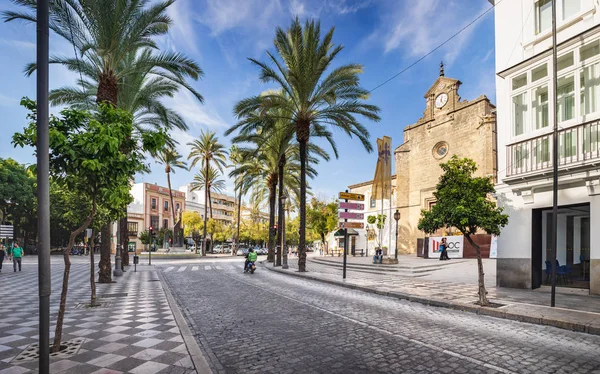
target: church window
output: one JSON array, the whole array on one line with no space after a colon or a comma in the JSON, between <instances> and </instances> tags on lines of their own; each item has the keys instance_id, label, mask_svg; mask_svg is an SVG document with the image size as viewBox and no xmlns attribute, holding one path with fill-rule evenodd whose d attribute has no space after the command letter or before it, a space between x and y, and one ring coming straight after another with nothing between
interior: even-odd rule
<instances>
[{"instance_id":1,"label":"church window","mask_svg":"<svg viewBox=\"0 0 600 374\"><path fill-rule=\"evenodd\" d=\"M535 89L534 90L534 99L533 106L535 113L535 130L547 127L549 124L548 97L548 85L544 85Z\"/></svg>"},{"instance_id":2,"label":"church window","mask_svg":"<svg viewBox=\"0 0 600 374\"><path fill-rule=\"evenodd\" d=\"M575 14L579 13L581 6L581 0L562 0L563 18L563 20L565 20L575 15Z\"/></svg>"},{"instance_id":3,"label":"church window","mask_svg":"<svg viewBox=\"0 0 600 374\"><path fill-rule=\"evenodd\" d=\"M552 21L552 0L539 0L535 3L536 17L536 34L544 32L550 29Z\"/></svg>"},{"instance_id":4,"label":"church window","mask_svg":"<svg viewBox=\"0 0 600 374\"><path fill-rule=\"evenodd\" d=\"M527 91L520 94L513 97L513 122L514 126L513 131L514 136L518 136L524 134L527 123L528 104L527 99Z\"/></svg>"},{"instance_id":5,"label":"church window","mask_svg":"<svg viewBox=\"0 0 600 374\"><path fill-rule=\"evenodd\" d=\"M448 144L445 142L438 142L434 147L432 151L433 153L434 158L439 159L441 159L447 155L448 151Z\"/></svg>"}]
</instances>

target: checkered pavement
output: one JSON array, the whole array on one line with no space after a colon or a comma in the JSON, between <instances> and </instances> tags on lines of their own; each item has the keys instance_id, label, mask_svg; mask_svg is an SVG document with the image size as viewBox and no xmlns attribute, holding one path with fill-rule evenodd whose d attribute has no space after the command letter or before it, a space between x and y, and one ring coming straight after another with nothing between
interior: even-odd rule
<instances>
[{"instance_id":1,"label":"checkered pavement","mask_svg":"<svg viewBox=\"0 0 600 374\"><path fill-rule=\"evenodd\" d=\"M97 294L101 302L109 302L108 306L93 308L75 308L78 304L90 302L89 267L84 258L78 258L71 268L70 284L63 330L63 341L78 338L85 340L77 353L68 357L51 358L51 373L141 373L145 374L162 373L196 373L194 367L154 267L139 266L135 274L132 268L113 284L97 284ZM16 362L15 357L32 344L38 341L38 317L37 263L25 263L22 272L0 272L0 374L15 374L35 372L37 368L37 360ZM63 266L53 259L52 273L51 320L51 340L54 334L55 321L58 313Z\"/></svg>"}]
</instances>

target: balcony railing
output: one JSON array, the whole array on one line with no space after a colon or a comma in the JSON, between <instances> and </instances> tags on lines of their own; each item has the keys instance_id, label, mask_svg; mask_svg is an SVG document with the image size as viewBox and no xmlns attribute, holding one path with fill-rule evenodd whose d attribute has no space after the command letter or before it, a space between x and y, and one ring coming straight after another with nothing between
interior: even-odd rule
<instances>
[{"instance_id":1,"label":"balcony railing","mask_svg":"<svg viewBox=\"0 0 600 374\"><path fill-rule=\"evenodd\" d=\"M128 236L131 237L137 237L138 233L137 231L128 231Z\"/></svg>"},{"instance_id":2,"label":"balcony railing","mask_svg":"<svg viewBox=\"0 0 600 374\"><path fill-rule=\"evenodd\" d=\"M593 121L558 131L558 147L559 167L571 165L585 165L588 160L600 160L600 121ZM507 177L552 170L553 134L551 133L512 144L507 146L507 164L506 173Z\"/></svg>"}]
</instances>

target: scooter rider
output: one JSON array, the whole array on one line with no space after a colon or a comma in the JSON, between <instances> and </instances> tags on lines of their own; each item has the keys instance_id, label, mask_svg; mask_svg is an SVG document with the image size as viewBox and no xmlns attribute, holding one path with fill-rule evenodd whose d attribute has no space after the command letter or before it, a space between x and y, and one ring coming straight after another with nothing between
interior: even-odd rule
<instances>
[{"instance_id":1,"label":"scooter rider","mask_svg":"<svg viewBox=\"0 0 600 374\"><path fill-rule=\"evenodd\" d=\"M244 268L245 272L250 262L256 262L257 258L257 253L251 248L250 247L248 254L246 255L246 259Z\"/></svg>"}]
</instances>

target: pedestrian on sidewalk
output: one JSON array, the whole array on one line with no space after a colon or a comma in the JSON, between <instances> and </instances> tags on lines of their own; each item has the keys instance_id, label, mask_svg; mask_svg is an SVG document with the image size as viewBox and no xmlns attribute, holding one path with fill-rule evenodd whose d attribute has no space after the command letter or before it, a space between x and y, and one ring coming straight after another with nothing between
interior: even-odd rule
<instances>
[{"instance_id":1,"label":"pedestrian on sidewalk","mask_svg":"<svg viewBox=\"0 0 600 374\"><path fill-rule=\"evenodd\" d=\"M450 258L448 257L447 248L447 240L444 236L444 238L442 238L440 246L440 260L449 260Z\"/></svg>"},{"instance_id":2,"label":"pedestrian on sidewalk","mask_svg":"<svg viewBox=\"0 0 600 374\"><path fill-rule=\"evenodd\" d=\"M375 264L379 263L380 265L382 262L383 257L382 253L382 249L381 248L377 248L373 257L373 263Z\"/></svg>"},{"instance_id":3,"label":"pedestrian on sidewalk","mask_svg":"<svg viewBox=\"0 0 600 374\"><path fill-rule=\"evenodd\" d=\"M18 265L19 273L21 270L22 262L23 250L21 246L20 246L18 242L15 242L15 243L12 250L13 268L14 272L18 271L17 270L17 263Z\"/></svg>"},{"instance_id":4,"label":"pedestrian on sidewalk","mask_svg":"<svg viewBox=\"0 0 600 374\"><path fill-rule=\"evenodd\" d=\"M4 260L5 254L5 252L4 245L0 243L0 273L2 269L2 264Z\"/></svg>"}]
</instances>

